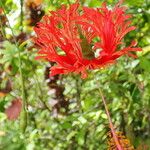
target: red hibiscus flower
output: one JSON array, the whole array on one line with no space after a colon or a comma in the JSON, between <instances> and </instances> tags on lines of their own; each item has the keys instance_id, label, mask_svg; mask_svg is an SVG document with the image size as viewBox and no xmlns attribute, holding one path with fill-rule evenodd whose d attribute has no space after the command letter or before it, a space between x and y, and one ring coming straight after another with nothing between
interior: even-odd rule
<instances>
[{"instance_id":1,"label":"red hibiscus flower","mask_svg":"<svg viewBox=\"0 0 150 150\"><path fill-rule=\"evenodd\" d=\"M125 13L126 9L123 5L122 7L120 1L113 9L109 10L104 2L101 8L96 9L92 8L83 7L83 11L79 11L79 5L78 3L70 5L68 9L63 5L60 10L50 12L50 15L44 15L42 22L38 23L34 29L37 35L36 42L40 47L39 54L38 58L43 58L49 61L57 63L55 66L51 67L50 72L51 76L58 74L66 74L72 72L77 73L81 73L82 78L87 78L87 70L101 68L107 65L116 61L116 59L123 55L127 54L134 57L132 51L140 51L141 49L135 47L137 43L132 42L130 46L126 47L122 40L127 33L133 30L135 30L135 26L130 26L131 22L129 19L131 16Z\"/></svg>"}]
</instances>

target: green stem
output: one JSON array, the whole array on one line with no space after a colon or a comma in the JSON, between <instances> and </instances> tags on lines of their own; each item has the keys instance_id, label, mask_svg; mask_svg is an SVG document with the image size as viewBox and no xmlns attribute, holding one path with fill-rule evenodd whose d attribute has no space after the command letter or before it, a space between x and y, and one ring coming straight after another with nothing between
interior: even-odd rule
<instances>
[{"instance_id":1,"label":"green stem","mask_svg":"<svg viewBox=\"0 0 150 150\"><path fill-rule=\"evenodd\" d=\"M0 4L4 11L3 11L6 18L8 22L9 27L12 33L13 38L15 43L15 45L18 50L18 55L19 65L19 69L21 84L21 94L22 92L21 96L22 94L23 105L22 118L23 118L21 122L21 127L24 133L27 125L27 106L26 108L27 104L26 99L27 99L26 97L25 88L23 75L22 66L21 68L22 64L20 50L18 43L17 43L13 29L11 26L6 13L5 10L5 8L2 2L0 0Z\"/></svg>"},{"instance_id":2,"label":"green stem","mask_svg":"<svg viewBox=\"0 0 150 150\"><path fill-rule=\"evenodd\" d=\"M34 71L35 77L35 81L36 79L37 86L40 92L39 100L40 98L40 100L48 111L51 113L51 110L50 109L44 100L42 95L43 93L43 91L41 87L36 73Z\"/></svg>"},{"instance_id":3,"label":"green stem","mask_svg":"<svg viewBox=\"0 0 150 150\"><path fill-rule=\"evenodd\" d=\"M107 107L106 101L103 94L101 89L98 89L103 103L104 105L107 116L109 123L111 131L112 134L117 147L117 150L123 150L120 144L117 136L116 135L114 127L111 119L109 111Z\"/></svg>"},{"instance_id":4,"label":"green stem","mask_svg":"<svg viewBox=\"0 0 150 150\"><path fill-rule=\"evenodd\" d=\"M20 16L20 21L21 33L23 30L23 0L20 0L21 11Z\"/></svg>"}]
</instances>

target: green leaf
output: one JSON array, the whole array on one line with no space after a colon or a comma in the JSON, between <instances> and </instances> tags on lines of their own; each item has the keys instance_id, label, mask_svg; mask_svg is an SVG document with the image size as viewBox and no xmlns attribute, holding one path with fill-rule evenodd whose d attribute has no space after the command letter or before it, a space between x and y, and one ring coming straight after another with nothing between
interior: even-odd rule
<instances>
[{"instance_id":1,"label":"green leaf","mask_svg":"<svg viewBox=\"0 0 150 150\"><path fill-rule=\"evenodd\" d=\"M140 63L141 69L142 67L145 71L150 72L150 60L149 60L144 57L140 58Z\"/></svg>"},{"instance_id":2,"label":"green leaf","mask_svg":"<svg viewBox=\"0 0 150 150\"><path fill-rule=\"evenodd\" d=\"M79 145L84 145L84 139L85 133L84 129L83 129L79 131L76 137Z\"/></svg>"}]
</instances>

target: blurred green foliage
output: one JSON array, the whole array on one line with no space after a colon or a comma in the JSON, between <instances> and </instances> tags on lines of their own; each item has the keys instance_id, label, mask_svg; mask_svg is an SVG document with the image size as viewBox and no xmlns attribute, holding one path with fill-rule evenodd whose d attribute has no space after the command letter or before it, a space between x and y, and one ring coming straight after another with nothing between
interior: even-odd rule
<instances>
[{"instance_id":1,"label":"blurred green foliage","mask_svg":"<svg viewBox=\"0 0 150 150\"><path fill-rule=\"evenodd\" d=\"M28 25L28 14L26 13L25 2L24 3L24 21L23 23L26 36L30 35L30 38L23 39L20 50L22 63L23 75L25 79L25 87L27 96L28 110L28 125L25 133L22 133L20 127L20 118L14 121L8 120L5 113L5 110L10 104L13 99L21 96L20 88L21 88L18 70L17 48L16 49L7 24L3 27L6 37L10 40L3 39L0 43L0 71L1 75L0 86L2 90L4 88L8 79L12 82L12 90L4 96L0 96L0 149L3 150L84 150L103 150L107 149L107 133L109 130L107 118L99 93L97 90L98 87L104 91L114 124L118 131L122 131L130 140L135 147L137 147L142 144L150 146L150 74L150 4L150 0L125 0L124 4L129 8L127 11L133 15L133 24L138 28L126 36L125 40L128 45L132 39L136 39L138 41L138 45L144 49L136 55L140 56L136 59L125 57L120 58L116 64L100 70L89 72L89 77L83 81L79 76L71 75L62 75L57 81L57 85L65 87L63 94L65 101L69 102L67 114L64 107L60 108L58 113L52 104L54 94L47 84L45 78L45 67L50 64L35 60L36 52L36 48L32 48L32 35L34 35L33 28ZM20 13L15 13L21 10L18 1L8 0L2 0L9 18L10 17L14 17L14 21L12 25L16 35L18 35L22 32L20 29ZM58 8L63 4L73 3L75 0L43 0L41 9L47 13L50 10L54 10ZM103 1L99 0L83 0L79 1L85 6L94 7L99 7ZM113 5L118 1L108 0L108 5ZM0 22L2 26L2 18Z\"/></svg>"}]
</instances>

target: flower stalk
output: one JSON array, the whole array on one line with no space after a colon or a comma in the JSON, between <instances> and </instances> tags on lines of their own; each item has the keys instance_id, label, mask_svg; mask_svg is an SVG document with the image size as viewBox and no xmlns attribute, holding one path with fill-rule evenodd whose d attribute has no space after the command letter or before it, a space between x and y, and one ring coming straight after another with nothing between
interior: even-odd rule
<instances>
[{"instance_id":1,"label":"flower stalk","mask_svg":"<svg viewBox=\"0 0 150 150\"><path fill-rule=\"evenodd\" d=\"M101 89L98 89L103 103L105 108L106 113L109 123L109 127L110 125L111 132L113 136L114 140L116 144L117 149L119 150L123 150L120 144L117 136L116 135L114 127L111 119L109 111L107 107L106 101L103 94Z\"/></svg>"}]
</instances>

